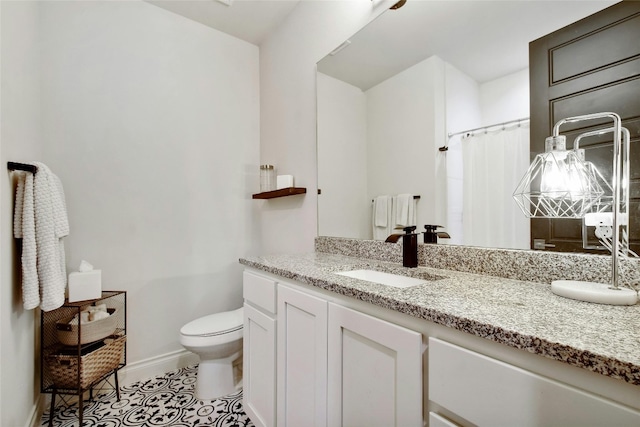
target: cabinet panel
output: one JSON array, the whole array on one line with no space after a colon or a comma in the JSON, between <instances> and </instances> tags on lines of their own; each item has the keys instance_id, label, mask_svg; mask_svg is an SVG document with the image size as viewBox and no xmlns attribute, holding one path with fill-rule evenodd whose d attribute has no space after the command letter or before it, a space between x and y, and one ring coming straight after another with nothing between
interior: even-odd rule
<instances>
[{"instance_id":1,"label":"cabinet panel","mask_svg":"<svg viewBox=\"0 0 640 427\"><path fill-rule=\"evenodd\" d=\"M429 338L429 399L465 419L479 426L610 426L621 426L640 425L640 413L631 409L575 388L434 338Z\"/></svg>"},{"instance_id":2,"label":"cabinet panel","mask_svg":"<svg viewBox=\"0 0 640 427\"><path fill-rule=\"evenodd\" d=\"M243 353L243 404L245 412L257 427L268 427L275 426L276 365L275 355L276 347L275 330L276 326L275 319L268 316L249 305L245 303L244 308Z\"/></svg>"},{"instance_id":3,"label":"cabinet panel","mask_svg":"<svg viewBox=\"0 0 640 427\"><path fill-rule=\"evenodd\" d=\"M328 421L330 426L379 426L383 427L398 426L422 426L422 365L421 334L370 316L330 303L329 308L328 353L329 374L328 381Z\"/></svg>"},{"instance_id":4,"label":"cabinet panel","mask_svg":"<svg viewBox=\"0 0 640 427\"><path fill-rule=\"evenodd\" d=\"M432 412L429 412L429 427L459 427L458 425L441 416L436 413Z\"/></svg>"},{"instance_id":5,"label":"cabinet panel","mask_svg":"<svg viewBox=\"0 0 640 427\"><path fill-rule=\"evenodd\" d=\"M243 297L254 305L263 309L270 313L276 313L276 282L274 280L245 271L243 274Z\"/></svg>"},{"instance_id":6,"label":"cabinet panel","mask_svg":"<svg viewBox=\"0 0 640 427\"><path fill-rule=\"evenodd\" d=\"M327 334L327 302L319 298L279 285L278 290L278 330L277 341L278 361L277 423L279 427L315 426L326 426L326 386L327 364L326 346Z\"/></svg>"}]
</instances>

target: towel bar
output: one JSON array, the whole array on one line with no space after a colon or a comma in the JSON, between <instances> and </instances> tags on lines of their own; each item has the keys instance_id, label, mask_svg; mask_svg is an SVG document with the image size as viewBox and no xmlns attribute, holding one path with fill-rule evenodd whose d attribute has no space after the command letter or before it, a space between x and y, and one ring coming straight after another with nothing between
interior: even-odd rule
<instances>
[{"instance_id":1,"label":"towel bar","mask_svg":"<svg viewBox=\"0 0 640 427\"><path fill-rule=\"evenodd\" d=\"M421 197L420 195L414 195L413 198L414 200L418 200L422 198ZM372 199L372 202L376 201L374 200L376 199Z\"/></svg>"},{"instance_id":2,"label":"towel bar","mask_svg":"<svg viewBox=\"0 0 640 427\"><path fill-rule=\"evenodd\" d=\"M8 169L13 171L14 170L20 170L30 172L35 174L37 171L37 167L38 166L21 163L13 162L8 162Z\"/></svg>"}]
</instances>

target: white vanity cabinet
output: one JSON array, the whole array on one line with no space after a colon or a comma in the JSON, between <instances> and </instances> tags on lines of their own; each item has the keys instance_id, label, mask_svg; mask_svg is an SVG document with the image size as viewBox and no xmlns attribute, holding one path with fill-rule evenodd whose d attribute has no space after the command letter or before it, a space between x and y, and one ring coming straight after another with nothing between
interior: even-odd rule
<instances>
[{"instance_id":1,"label":"white vanity cabinet","mask_svg":"<svg viewBox=\"0 0 640 427\"><path fill-rule=\"evenodd\" d=\"M327 371L327 354L326 350L327 330L327 301L283 285L278 284L277 347L277 367L278 371L277 390L277 425L281 427L315 426L316 427L326 427Z\"/></svg>"},{"instance_id":2,"label":"white vanity cabinet","mask_svg":"<svg viewBox=\"0 0 640 427\"><path fill-rule=\"evenodd\" d=\"M402 427L422 426L422 335L405 328L333 303L329 303L328 352L328 426Z\"/></svg>"},{"instance_id":3,"label":"white vanity cabinet","mask_svg":"<svg viewBox=\"0 0 640 427\"><path fill-rule=\"evenodd\" d=\"M348 308L300 285L245 270L244 403L249 418L258 426L297 427L301 426L400 427L422 426L422 358L423 350L421 334ZM255 286L260 284L275 289L277 303L270 312L255 307ZM272 416L272 396L276 396L276 417ZM272 384L274 376L277 377L275 391ZM272 332L277 331L274 343ZM275 367L272 362L275 354Z\"/></svg>"},{"instance_id":4,"label":"white vanity cabinet","mask_svg":"<svg viewBox=\"0 0 640 427\"><path fill-rule=\"evenodd\" d=\"M470 423L479 426L563 426L640 426L640 412L568 385L438 339L429 338L429 367L428 376L429 400L443 409L443 417L431 411L430 418L432 426L453 426L458 425L446 418L447 414L462 424Z\"/></svg>"},{"instance_id":5,"label":"white vanity cabinet","mask_svg":"<svg viewBox=\"0 0 640 427\"><path fill-rule=\"evenodd\" d=\"M640 426L640 387L619 380L501 344L409 315L256 270L248 269L245 273L244 404L250 419L258 426L300 427L313 426L328 427L393 426L406 427L428 425L433 427L480 426L625 426Z\"/></svg>"},{"instance_id":6,"label":"white vanity cabinet","mask_svg":"<svg viewBox=\"0 0 640 427\"><path fill-rule=\"evenodd\" d=\"M277 282L272 279L245 271L243 276L244 310L243 343L243 408L256 427L272 427L276 425L276 314L277 309L276 300L276 290Z\"/></svg>"}]
</instances>

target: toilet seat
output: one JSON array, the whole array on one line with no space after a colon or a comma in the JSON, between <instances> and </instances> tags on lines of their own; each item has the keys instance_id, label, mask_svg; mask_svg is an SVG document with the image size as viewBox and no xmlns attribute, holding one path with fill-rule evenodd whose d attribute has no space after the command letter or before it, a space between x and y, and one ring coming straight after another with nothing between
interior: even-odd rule
<instances>
[{"instance_id":1,"label":"toilet seat","mask_svg":"<svg viewBox=\"0 0 640 427\"><path fill-rule=\"evenodd\" d=\"M180 334L184 336L195 337L212 337L226 334L230 334L237 331L241 331L243 327L243 307L236 310L208 315L194 320L181 327Z\"/></svg>"}]
</instances>

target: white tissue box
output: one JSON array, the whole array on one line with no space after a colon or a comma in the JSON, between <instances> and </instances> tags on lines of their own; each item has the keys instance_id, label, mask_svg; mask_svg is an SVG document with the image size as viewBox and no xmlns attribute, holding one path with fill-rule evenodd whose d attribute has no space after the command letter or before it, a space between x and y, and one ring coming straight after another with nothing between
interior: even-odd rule
<instances>
[{"instance_id":1,"label":"white tissue box","mask_svg":"<svg viewBox=\"0 0 640 427\"><path fill-rule=\"evenodd\" d=\"M101 274L101 270L90 270L92 271L80 272L73 272L69 274L68 287L68 302L72 302L88 300L102 298Z\"/></svg>"},{"instance_id":2,"label":"white tissue box","mask_svg":"<svg viewBox=\"0 0 640 427\"><path fill-rule=\"evenodd\" d=\"M277 178L277 184L276 188L279 189L294 187L294 179L293 175L278 175Z\"/></svg>"}]
</instances>

